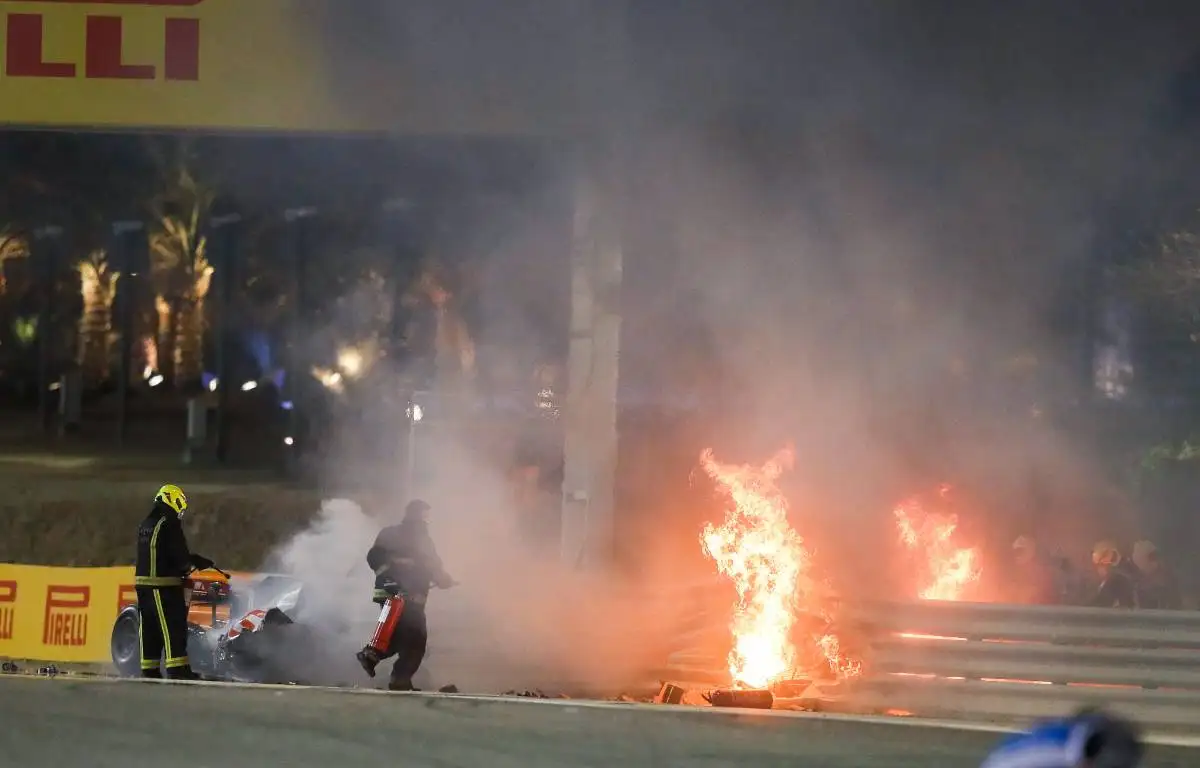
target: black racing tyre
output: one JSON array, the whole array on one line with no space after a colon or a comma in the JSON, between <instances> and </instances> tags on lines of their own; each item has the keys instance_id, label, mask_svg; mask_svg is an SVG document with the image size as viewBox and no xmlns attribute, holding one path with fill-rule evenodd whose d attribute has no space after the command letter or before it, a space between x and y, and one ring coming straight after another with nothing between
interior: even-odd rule
<instances>
[{"instance_id":1,"label":"black racing tyre","mask_svg":"<svg viewBox=\"0 0 1200 768\"><path fill-rule=\"evenodd\" d=\"M121 677L139 677L141 673L141 657L139 632L140 620L136 606L127 606L118 616L113 627L110 643L112 663Z\"/></svg>"}]
</instances>

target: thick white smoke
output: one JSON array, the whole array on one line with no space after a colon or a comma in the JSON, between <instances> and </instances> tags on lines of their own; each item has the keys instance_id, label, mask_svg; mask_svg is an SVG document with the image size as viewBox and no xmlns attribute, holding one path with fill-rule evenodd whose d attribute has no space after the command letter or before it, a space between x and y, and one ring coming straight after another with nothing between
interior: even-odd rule
<instances>
[{"instance_id":1,"label":"thick white smoke","mask_svg":"<svg viewBox=\"0 0 1200 768\"><path fill-rule=\"evenodd\" d=\"M671 606L649 599L645 586L626 585L609 574L584 573L562 565L552 552L534 551L516 535L513 510L498 472L490 471L452 439L432 446L442 478L424 497L433 505L430 530L447 569L460 584L449 590L432 592L428 606L430 638L427 659L416 681L423 690L453 684L463 691L497 693L515 689L613 694L654 683L652 669L664 654L663 641L677 616ZM388 661L373 682L355 664L353 654L369 638L379 611L369 600L374 580L364 558L380 528L398 522L407 499L392 497L368 512L351 499L327 499L316 522L271 553L266 569L291 573L307 585L301 621L318 632L321 648L309 673L312 682L384 686L392 662Z\"/></svg>"},{"instance_id":2,"label":"thick white smoke","mask_svg":"<svg viewBox=\"0 0 1200 768\"><path fill-rule=\"evenodd\" d=\"M312 525L272 552L264 567L264 571L288 573L304 582L303 604L297 617L316 637L321 653L307 664L302 676L308 682L338 684L356 681L359 676L365 678L352 655L366 640L378 611L371 602L372 574L365 561L365 554L376 534L376 524L355 502L345 499L331 499L323 502L320 513Z\"/></svg>"}]
</instances>

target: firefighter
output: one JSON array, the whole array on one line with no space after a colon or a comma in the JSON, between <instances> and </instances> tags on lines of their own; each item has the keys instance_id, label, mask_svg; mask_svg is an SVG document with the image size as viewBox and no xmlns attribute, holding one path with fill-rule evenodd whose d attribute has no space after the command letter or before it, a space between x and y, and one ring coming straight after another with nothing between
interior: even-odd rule
<instances>
[{"instance_id":1,"label":"firefighter","mask_svg":"<svg viewBox=\"0 0 1200 768\"><path fill-rule=\"evenodd\" d=\"M191 570L202 570L213 567L212 561L189 551L181 520L187 508L187 497L178 486L168 484L161 487L155 497L152 510L139 526L135 572L135 586L140 623L139 627L142 677L161 678L160 664L166 667L167 678L190 680L199 679L190 666L187 649L188 609L184 593L184 579Z\"/></svg>"},{"instance_id":2,"label":"firefighter","mask_svg":"<svg viewBox=\"0 0 1200 768\"><path fill-rule=\"evenodd\" d=\"M1130 559L1137 573L1138 601L1141 608L1177 610L1182 607L1181 593L1172 569L1161 560L1156 544L1147 540L1141 540L1134 544Z\"/></svg>"},{"instance_id":3,"label":"firefighter","mask_svg":"<svg viewBox=\"0 0 1200 768\"><path fill-rule=\"evenodd\" d=\"M1015 540L1013 545L1015 572L1013 573L1014 599L1016 603L1038 605L1050 605L1060 603L1063 597L1058 575L1050 558L1046 556L1033 538L1023 534Z\"/></svg>"},{"instance_id":4,"label":"firefighter","mask_svg":"<svg viewBox=\"0 0 1200 768\"><path fill-rule=\"evenodd\" d=\"M381 612L373 637L355 656L369 676L374 677L377 665L392 655L396 656L388 686L389 690L414 691L413 678L425 657L427 642L427 625L425 607L431 587L450 588L456 583L445 571L428 530L429 503L414 499L407 505L402 523L382 529L367 555L367 562L376 575L373 601L381 606Z\"/></svg>"},{"instance_id":5,"label":"firefighter","mask_svg":"<svg viewBox=\"0 0 1200 768\"><path fill-rule=\"evenodd\" d=\"M1094 546L1092 557L1094 567L1099 578L1097 589L1089 604L1094 607L1138 608L1137 575L1124 559L1115 545L1109 541L1101 541Z\"/></svg>"}]
</instances>

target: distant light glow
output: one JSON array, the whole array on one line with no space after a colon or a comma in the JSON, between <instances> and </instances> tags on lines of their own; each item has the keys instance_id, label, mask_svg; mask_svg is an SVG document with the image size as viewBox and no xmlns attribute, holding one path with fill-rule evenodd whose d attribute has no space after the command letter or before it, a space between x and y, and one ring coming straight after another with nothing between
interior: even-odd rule
<instances>
[{"instance_id":1,"label":"distant light glow","mask_svg":"<svg viewBox=\"0 0 1200 768\"><path fill-rule=\"evenodd\" d=\"M259 384L255 381L247 381L242 385L241 389L243 392L247 392L255 390Z\"/></svg>"},{"instance_id":2,"label":"distant light glow","mask_svg":"<svg viewBox=\"0 0 1200 768\"><path fill-rule=\"evenodd\" d=\"M339 394L344 391L343 382L343 377L339 372L320 367L314 367L311 372L314 377L325 387L331 391Z\"/></svg>"},{"instance_id":3,"label":"distant light glow","mask_svg":"<svg viewBox=\"0 0 1200 768\"><path fill-rule=\"evenodd\" d=\"M337 357L337 366L344 375L351 379L355 379L362 375L365 365L365 361L363 353L358 349L354 347L346 347L339 350Z\"/></svg>"},{"instance_id":4,"label":"distant light glow","mask_svg":"<svg viewBox=\"0 0 1200 768\"><path fill-rule=\"evenodd\" d=\"M294 445L294 438L290 436L286 436L283 441L285 445L290 446Z\"/></svg>"},{"instance_id":5,"label":"distant light glow","mask_svg":"<svg viewBox=\"0 0 1200 768\"><path fill-rule=\"evenodd\" d=\"M148 378L148 383L150 387L156 387L161 385L165 380L163 375L159 374L154 374Z\"/></svg>"}]
</instances>

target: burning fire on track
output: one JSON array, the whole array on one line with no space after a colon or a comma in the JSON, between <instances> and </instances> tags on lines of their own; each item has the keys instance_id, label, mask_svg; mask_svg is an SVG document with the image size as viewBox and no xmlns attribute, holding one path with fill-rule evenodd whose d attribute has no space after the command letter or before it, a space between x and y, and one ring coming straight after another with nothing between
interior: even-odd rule
<instances>
[{"instance_id":1,"label":"burning fire on track","mask_svg":"<svg viewBox=\"0 0 1200 768\"><path fill-rule=\"evenodd\" d=\"M729 670L736 685L762 688L794 676L798 654L793 642L793 630L800 615L825 616L812 572L812 556L803 539L788 523L788 502L776 482L791 465L795 456L786 448L761 467L720 464L709 449L700 456L702 468L733 501L721 526L706 524L700 540L705 551L715 562L720 572L732 580L739 596L731 626L734 642L729 657ZM804 649L825 660L831 671L839 676L855 675L860 665L844 659L837 636L828 633L812 638L813 648Z\"/></svg>"},{"instance_id":2,"label":"burning fire on track","mask_svg":"<svg viewBox=\"0 0 1200 768\"><path fill-rule=\"evenodd\" d=\"M965 592L981 576L980 553L977 548L959 546L954 539L959 519L952 513L931 511L917 497L901 503L894 511L902 544L917 558L921 573L918 594L921 599L953 601L962 599ZM943 502L949 498L950 488L944 485L938 491L939 500Z\"/></svg>"}]
</instances>

